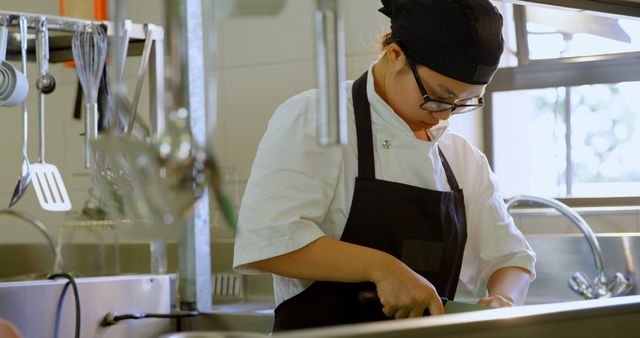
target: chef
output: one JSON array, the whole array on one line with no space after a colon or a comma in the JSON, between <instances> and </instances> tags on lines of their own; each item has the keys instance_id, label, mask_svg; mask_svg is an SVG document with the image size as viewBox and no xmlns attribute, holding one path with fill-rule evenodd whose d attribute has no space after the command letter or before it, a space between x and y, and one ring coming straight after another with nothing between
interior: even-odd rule
<instances>
[{"instance_id":1,"label":"chef","mask_svg":"<svg viewBox=\"0 0 640 338\"><path fill-rule=\"evenodd\" d=\"M500 307L522 304L534 275L535 255L507 212L486 157L466 140L448 129L448 119L453 115L476 111L483 106L483 94L497 67L503 50L502 17L489 0L383 0L380 12L391 19L391 32L382 38L383 55L361 77L345 86L348 96L348 144L341 147L321 147L316 142L318 90L310 90L292 97L277 108L260 143L240 209L234 259L235 270L246 273L273 273L276 305L274 331L422 316L426 309L433 315L444 314L441 297L453 300L459 280L478 297L482 305ZM363 301L362 294L379 296L378 307Z\"/></svg>"}]
</instances>

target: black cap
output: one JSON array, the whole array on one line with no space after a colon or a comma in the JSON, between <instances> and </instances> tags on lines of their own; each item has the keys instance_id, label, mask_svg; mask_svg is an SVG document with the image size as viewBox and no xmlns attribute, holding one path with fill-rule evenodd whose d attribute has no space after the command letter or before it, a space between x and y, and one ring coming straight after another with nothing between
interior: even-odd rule
<instances>
[{"instance_id":1,"label":"black cap","mask_svg":"<svg viewBox=\"0 0 640 338\"><path fill-rule=\"evenodd\" d=\"M391 32L394 39L399 40L405 54L415 62L451 78L470 84L487 84L497 69L504 46L504 40L502 36L502 16L488 0L382 0L383 7L379 11L391 19Z\"/></svg>"}]
</instances>

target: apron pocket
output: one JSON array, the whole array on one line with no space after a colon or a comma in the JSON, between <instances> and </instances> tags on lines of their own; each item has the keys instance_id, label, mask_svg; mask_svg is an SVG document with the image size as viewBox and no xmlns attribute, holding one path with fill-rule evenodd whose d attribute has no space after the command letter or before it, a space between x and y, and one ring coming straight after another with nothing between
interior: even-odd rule
<instances>
[{"instance_id":1,"label":"apron pocket","mask_svg":"<svg viewBox=\"0 0 640 338\"><path fill-rule=\"evenodd\" d=\"M444 247L444 242L439 242L409 239L403 239L402 256L402 262L415 271L427 271L432 272L439 271Z\"/></svg>"}]
</instances>

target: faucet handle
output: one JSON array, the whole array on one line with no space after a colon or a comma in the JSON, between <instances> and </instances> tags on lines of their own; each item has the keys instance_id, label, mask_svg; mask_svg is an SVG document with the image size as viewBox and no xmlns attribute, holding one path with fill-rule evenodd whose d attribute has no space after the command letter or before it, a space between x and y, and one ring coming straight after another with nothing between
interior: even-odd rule
<instances>
[{"instance_id":1,"label":"faucet handle","mask_svg":"<svg viewBox=\"0 0 640 338\"><path fill-rule=\"evenodd\" d=\"M616 272L611 282L607 286L613 296L619 296L627 294L633 287L633 283L631 279L625 276L621 272Z\"/></svg>"},{"instance_id":2,"label":"faucet handle","mask_svg":"<svg viewBox=\"0 0 640 338\"><path fill-rule=\"evenodd\" d=\"M569 287L577 294L587 299L593 299L594 296L592 292L593 288L588 278L584 272L575 272L569 280L568 283Z\"/></svg>"}]
</instances>

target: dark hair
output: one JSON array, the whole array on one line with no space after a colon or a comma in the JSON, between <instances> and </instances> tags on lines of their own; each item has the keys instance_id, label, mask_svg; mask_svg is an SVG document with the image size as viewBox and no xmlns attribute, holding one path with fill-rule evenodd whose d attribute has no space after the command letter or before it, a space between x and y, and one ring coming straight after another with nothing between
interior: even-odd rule
<instances>
[{"instance_id":1,"label":"dark hair","mask_svg":"<svg viewBox=\"0 0 640 338\"><path fill-rule=\"evenodd\" d=\"M393 36L392 38L392 32L390 31L379 37L380 48L384 51L385 48L395 42L396 42L396 40Z\"/></svg>"},{"instance_id":2,"label":"dark hair","mask_svg":"<svg viewBox=\"0 0 640 338\"><path fill-rule=\"evenodd\" d=\"M397 38L393 37L391 31L390 31L386 33L385 33L379 37L379 46L381 50L382 54L384 54L385 50L385 48L394 43L395 43L399 42ZM402 68L398 74L398 75L402 75L408 72L410 72L410 68L408 63L405 63L404 67Z\"/></svg>"}]
</instances>

